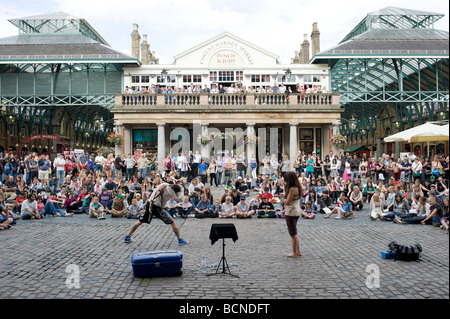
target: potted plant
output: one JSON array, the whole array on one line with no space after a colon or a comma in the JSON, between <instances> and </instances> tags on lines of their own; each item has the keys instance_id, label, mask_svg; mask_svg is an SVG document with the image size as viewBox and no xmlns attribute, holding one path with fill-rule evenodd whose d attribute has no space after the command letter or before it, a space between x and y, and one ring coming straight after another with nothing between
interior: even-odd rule
<instances>
[{"instance_id":1,"label":"potted plant","mask_svg":"<svg viewBox=\"0 0 450 319\"><path fill-rule=\"evenodd\" d=\"M259 137L255 135L246 135L244 138L244 144L257 144L261 141L261 137Z\"/></svg>"},{"instance_id":2,"label":"potted plant","mask_svg":"<svg viewBox=\"0 0 450 319\"><path fill-rule=\"evenodd\" d=\"M342 135L336 135L331 138L331 140L332 144L337 146L341 147L345 144L347 143L347 137Z\"/></svg>"},{"instance_id":3,"label":"potted plant","mask_svg":"<svg viewBox=\"0 0 450 319\"><path fill-rule=\"evenodd\" d=\"M109 143L116 144L122 144L123 140L123 136L119 134L113 133L111 133L108 137L107 139Z\"/></svg>"},{"instance_id":4,"label":"potted plant","mask_svg":"<svg viewBox=\"0 0 450 319\"><path fill-rule=\"evenodd\" d=\"M199 134L197 138L197 142L202 145L206 145L214 141L214 137L211 135L203 135Z\"/></svg>"}]
</instances>

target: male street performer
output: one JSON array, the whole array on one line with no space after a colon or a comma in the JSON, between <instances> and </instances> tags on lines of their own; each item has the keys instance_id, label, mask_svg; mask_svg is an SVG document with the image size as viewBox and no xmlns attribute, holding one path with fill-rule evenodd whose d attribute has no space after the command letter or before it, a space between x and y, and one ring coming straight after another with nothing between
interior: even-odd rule
<instances>
[{"instance_id":1,"label":"male street performer","mask_svg":"<svg viewBox=\"0 0 450 319\"><path fill-rule=\"evenodd\" d=\"M134 224L127 235L125 236L124 241L126 243L130 243L132 240L131 235L144 223L150 224L153 217L159 218L166 224L170 224L175 235L177 236L179 245L184 245L188 243L181 238L179 232L178 226L169 213L164 210L164 206L167 201L171 198L178 202L182 201L184 196L183 196L180 185L171 185L167 183L163 183L156 188L150 197L146 205L145 212L139 219L139 221Z\"/></svg>"}]
</instances>

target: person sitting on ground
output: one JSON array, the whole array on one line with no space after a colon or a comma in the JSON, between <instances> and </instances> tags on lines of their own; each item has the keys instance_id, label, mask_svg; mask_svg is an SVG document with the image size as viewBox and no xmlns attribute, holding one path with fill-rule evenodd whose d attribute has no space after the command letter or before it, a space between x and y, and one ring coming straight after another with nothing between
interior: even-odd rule
<instances>
[{"instance_id":1,"label":"person sitting on ground","mask_svg":"<svg viewBox=\"0 0 450 319\"><path fill-rule=\"evenodd\" d=\"M170 198L169 201L166 202L165 206L165 210L173 217L175 217L177 210L178 203L172 198Z\"/></svg>"},{"instance_id":2,"label":"person sitting on ground","mask_svg":"<svg viewBox=\"0 0 450 319\"><path fill-rule=\"evenodd\" d=\"M91 196L91 201L89 205L89 209L88 213L91 218L97 218L98 220L105 219L104 212L105 214L103 205L99 202L99 200L98 196L94 195Z\"/></svg>"},{"instance_id":3,"label":"person sitting on ground","mask_svg":"<svg viewBox=\"0 0 450 319\"><path fill-rule=\"evenodd\" d=\"M72 191L68 192L68 193L64 203L64 210L65 208L66 212L71 213L77 211L78 211L80 205L77 199Z\"/></svg>"},{"instance_id":4,"label":"person sitting on ground","mask_svg":"<svg viewBox=\"0 0 450 319\"><path fill-rule=\"evenodd\" d=\"M358 186L354 186L349 198L349 199L352 204L352 208L357 211L361 210L363 207L363 195L359 187Z\"/></svg>"},{"instance_id":5,"label":"person sitting on ground","mask_svg":"<svg viewBox=\"0 0 450 319\"><path fill-rule=\"evenodd\" d=\"M381 198L381 190L377 189L372 197L370 202L369 215L372 221L373 220L377 220L378 218L381 219L382 217L383 212L384 208L384 202Z\"/></svg>"},{"instance_id":6,"label":"person sitting on ground","mask_svg":"<svg viewBox=\"0 0 450 319\"><path fill-rule=\"evenodd\" d=\"M404 217L408 216L409 208L409 204L408 200L401 195L402 194L397 193L394 198L393 211L392 213L383 215L383 220L387 221L391 221L395 219L395 216Z\"/></svg>"},{"instance_id":7,"label":"person sitting on ground","mask_svg":"<svg viewBox=\"0 0 450 319\"><path fill-rule=\"evenodd\" d=\"M198 203L194 210L195 212L195 217L197 218L201 218L212 217L210 214L211 207L211 203L209 199L207 198L206 194L203 193L201 196L201 200Z\"/></svg>"},{"instance_id":8,"label":"person sitting on ground","mask_svg":"<svg viewBox=\"0 0 450 319\"><path fill-rule=\"evenodd\" d=\"M443 210L443 217L441 220L441 221L442 226L440 227L446 230L446 233L449 233L449 198L448 196L443 199L443 205L444 203Z\"/></svg>"},{"instance_id":9,"label":"person sitting on ground","mask_svg":"<svg viewBox=\"0 0 450 319\"><path fill-rule=\"evenodd\" d=\"M236 208L237 208L236 215L239 218L251 218L255 211L251 210L250 209L250 205L246 202L246 198L245 196L241 196L240 201L237 205Z\"/></svg>"},{"instance_id":10,"label":"person sitting on ground","mask_svg":"<svg viewBox=\"0 0 450 319\"><path fill-rule=\"evenodd\" d=\"M308 202L305 203L305 209L301 212L301 216L306 219L314 219L316 214L313 211L312 203L308 201Z\"/></svg>"},{"instance_id":11,"label":"person sitting on ground","mask_svg":"<svg viewBox=\"0 0 450 319\"><path fill-rule=\"evenodd\" d=\"M215 217L219 217L223 210L219 199L216 199L213 205L212 205L210 213Z\"/></svg>"},{"instance_id":12,"label":"person sitting on ground","mask_svg":"<svg viewBox=\"0 0 450 319\"><path fill-rule=\"evenodd\" d=\"M238 195L242 197L243 196L248 196L249 194L249 189L246 182L243 180L241 180L239 187L237 189Z\"/></svg>"},{"instance_id":13,"label":"person sitting on ground","mask_svg":"<svg viewBox=\"0 0 450 319\"><path fill-rule=\"evenodd\" d=\"M8 229L11 228L11 224L13 223L13 219L14 218L10 217L9 209L5 206L2 204L0 204L0 230Z\"/></svg>"},{"instance_id":14,"label":"person sitting on ground","mask_svg":"<svg viewBox=\"0 0 450 319\"><path fill-rule=\"evenodd\" d=\"M51 192L49 197L44 207L44 212L43 216L50 214L50 215L60 217L69 217L73 215L71 214L67 214L61 207L61 206L64 202L65 201L58 198L56 193L55 192Z\"/></svg>"},{"instance_id":15,"label":"person sitting on ground","mask_svg":"<svg viewBox=\"0 0 450 319\"><path fill-rule=\"evenodd\" d=\"M430 220L433 225L438 227L441 226L441 219L443 216L443 210L441 205L436 202L436 198L432 196L428 199L428 203L430 204L430 213L425 219L421 221L421 224L425 224Z\"/></svg>"},{"instance_id":16,"label":"person sitting on ground","mask_svg":"<svg viewBox=\"0 0 450 319\"><path fill-rule=\"evenodd\" d=\"M261 195L261 200L263 195L265 195L270 201L273 197L272 193L270 193L270 189L269 187L265 187L262 194Z\"/></svg>"},{"instance_id":17,"label":"person sitting on ground","mask_svg":"<svg viewBox=\"0 0 450 319\"><path fill-rule=\"evenodd\" d=\"M353 211L353 207L351 202L349 201L348 197L343 197L343 202L342 207L336 207L328 214L326 214L325 218L329 218L332 214L336 213L339 215L334 219L348 219L355 218Z\"/></svg>"},{"instance_id":18,"label":"person sitting on ground","mask_svg":"<svg viewBox=\"0 0 450 319\"><path fill-rule=\"evenodd\" d=\"M128 206L128 211L126 215L127 218L130 219L138 219L143 213L143 207L138 205L138 199L133 197L131 205Z\"/></svg>"},{"instance_id":19,"label":"person sitting on ground","mask_svg":"<svg viewBox=\"0 0 450 319\"><path fill-rule=\"evenodd\" d=\"M185 218L191 214L193 213L193 206L191 202L189 200L189 196L186 195L181 203L179 203L177 208L178 212L181 217Z\"/></svg>"},{"instance_id":20,"label":"person sitting on ground","mask_svg":"<svg viewBox=\"0 0 450 319\"><path fill-rule=\"evenodd\" d=\"M410 215L407 217L395 217L394 222L398 224L419 224L430 215L430 203L429 205L428 200L426 197L422 196L419 200L419 206L417 210L417 216ZM431 220L428 221L431 222Z\"/></svg>"},{"instance_id":21,"label":"person sitting on ground","mask_svg":"<svg viewBox=\"0 0 450 319\"><path fill-rule=\"evenodd\" d=\"M226 202L222 203L222 212L219 212L219 217L222 218L231 218L235 216L236 210L232 202L232 200L231 196L226 196L225 201Z\"/></svg>"},{"instance_id":22,"label":"person sitting on ground","mask_svg":"<svg viewBox=\"0 0 450 319\"><path fill-rule=\"evenodd\" d=\"M254 198L250 201L250 207L249 209L254 211L256 212L261 202L260 195L259 193L256 193Z\"/></svg>"},{"instance_id":23,"label":"person sitting on ground","mask_svg":"<svg viewBox=\"0 0 450 319\"><path fill-rule=\"evenodd\" d=\"M258 208L257 213L257 217L260 218L276 218L276 213L275 209L273 205L269 200L269 197L264 192L261 196L262 202Z\"/></svg>"},{"instance_id":24,"label":"person sitting on ground","mask_svg":"<svg viewBox=\"0 0 450 319\"><path fill-rule=\"evenodd\" d=\"M333 202L332 198L329 196L329 192L328 191L324 191L322 194L322 197L317 200L317 204L318 210L320 213L324 214L332 210L333 208L332 206Z\"/></svg>"},{"instance_id":25,"label":"person sitting on ground","mask_svg":"<svg viewBox=\"0 0 450 319\"><path fill-rule=\"evenodd\" d=\"M126 215L127 209L127 205L124 203L127 202L123 199L126 197L122 194L120 194L114 199L112 204L111 207L110 213L112 217L123 217Z\"/></svg>"},{"instance_id":26,"label":"person sitting on ground","mask_svg":"<svg viewBox=\"0 0 450 319\"><path fill-rule=\"evenodd\" d=\"M190 201L193 207L196 207L199 202L200 202L201 198L201 189L196 187L196 188L193 189L192 194L190 191Z\"/></svg>"},{"instance_id":27,"label":"person sitting on ground","mask_svg":"<svg viewBox=\"0 0 450 319\"><path fill-rule=\"evenodd\" d=\"M231 198L232 200L233 206L237 206L237 205L240 201L240 195L239 197L238 193L236 189L233 189L231 194Z\"/></svg>"}]
</instances>

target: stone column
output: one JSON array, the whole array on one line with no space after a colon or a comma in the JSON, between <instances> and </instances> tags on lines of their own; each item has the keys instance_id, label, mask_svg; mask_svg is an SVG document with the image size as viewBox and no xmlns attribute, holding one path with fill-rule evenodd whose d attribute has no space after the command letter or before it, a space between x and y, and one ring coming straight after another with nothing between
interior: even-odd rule
<instances>
[{"instance_id":1,"label":"stone column","mask_svg":"<svg viewBox=\"0 0 450 319\"><path fill-rule=\"evenodd\" d=\"M123 150L125 155L131 154L132 152L132 132L131 127L125 126L124 125L123 142Z\"/></svg>"},{"instance_id":2,"label":"stone column","mask_svg":"<svg viewBox=\"0 0 450 319\"><path fill-rule=\"evenodd\" d=\"M210 147L207 145L201 145L201 150L200 154L201 154L203 160L205 160L205 163L209 163L210 161L210 152L209 154ZM205 136L209 135L208 129L209 123L201 123L201 134Z\"/></svg>"},{"instance_id":3,"label":"stone column","mask_svg":"<svg viewBox=\"0 0 450 319\"><path fill-rule=\"evenodd\" d=\"M297 156L298 154L298 123L290 123L290 142L289 153L289 157L291 164L291 170L292 170Z\"/></svg>"},{"instance_id":4,"label":"stone column","mask_svg":"<svg viewBox=\"0 0 450 319\"><path fill-rule=\"evenodd\" d=\"M251 143L247 144L246 156L247 158L247 174L249 174L249 176L253 176L251 174L250 165L250 161L254 153L257 159L256 148L256 144L249 144ZM247 135L251 135L256 136L255 127L255 123L247 123Z\"/></svg>"},{"instance_id":5,"label":"stone column","mask_svg":"<svg viewBox=\"0 0 450 319\"><path fill-rule=\"evenodd\" d=\"M166 148L165 127L165 123L157 123L158 131L158 139L157 152L157 156L159 164L158 166L158 170L163 171L163 163L166 156Z\"/></svg>"},{"instance_id":6,"label":"stone column","mask_svg":"<svg viewBox=\"0 0 450 319\"><path fill-rule=\"evenodd\" d=\"M124 151L123 152L124 139L121 144L115 144L115 156L119 155L118 154L122 155ZM115 129L115 132L118 134L123 135L123 126L121 125L117 125Z\"/></svg>"}]
</instances>

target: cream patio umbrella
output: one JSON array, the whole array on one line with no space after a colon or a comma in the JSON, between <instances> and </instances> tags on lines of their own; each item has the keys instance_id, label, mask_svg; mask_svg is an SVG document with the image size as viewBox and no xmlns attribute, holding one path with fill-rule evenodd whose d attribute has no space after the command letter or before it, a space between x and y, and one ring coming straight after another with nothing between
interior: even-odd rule
<instances>
[{"instance_id":1,"label":"cream patio umbrella","mask_svg":"<svg viewBox=\"0 0 450 319\"><path fill-rule=\"evenodd\" d=\"M405 142L410 143L427 142L427 150L429 154L429 142L441 141L445 141L449 139L449 125L442 126L428 122L424 124L416 127L414 127L406 130L392 135L385 138L384 139L385 142Z\"/></svg>"}]
</instances>

